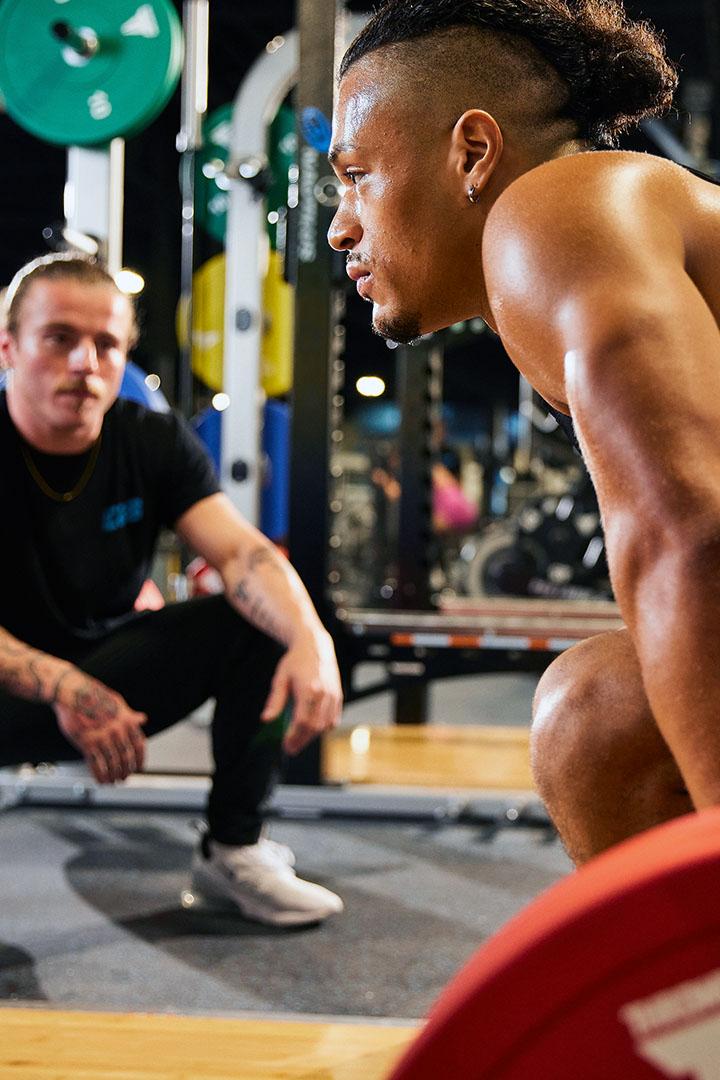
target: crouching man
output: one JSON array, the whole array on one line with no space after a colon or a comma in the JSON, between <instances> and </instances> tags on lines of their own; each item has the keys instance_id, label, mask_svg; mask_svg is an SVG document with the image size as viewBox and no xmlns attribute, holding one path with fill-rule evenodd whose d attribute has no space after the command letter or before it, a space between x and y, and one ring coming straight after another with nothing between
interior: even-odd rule
<instances>
[{"instance_id":1,"label":"crouching man","mask_svg":"<svg viewBox=\"0 0 720 1080\"><path fill-rule=\"evenodd\" d=\"M286 926L315 922L343 909L339 896L295 876L291 851L262 837L261 805L270 790L281 747L267 725L292 701L292 716L282 747L292 755L337 723L341 707L340 680L332 643L295 571L266 538L244 520L218 488L211 464L196 437L176 415L153 413L118 397L127 355L138 335L133 305L99 264L61 254L38 259L18 272L6 295L6 328L0 332L0 356L8 372L7 390L0 394L0 490L7 517L0 538L0 560L5 576L0 599L0 765L84 758L95 779L103 784L122 780L143 767L146 738L174 724L211 697L216 701L211 735L215 766L207 812L208 829L193 860L193 889L233 904L249 919ZM147 576L159 532L167 526L222 574L225 596L199 598L138 615L133 606Z\"/></svg>"}]
</instances>

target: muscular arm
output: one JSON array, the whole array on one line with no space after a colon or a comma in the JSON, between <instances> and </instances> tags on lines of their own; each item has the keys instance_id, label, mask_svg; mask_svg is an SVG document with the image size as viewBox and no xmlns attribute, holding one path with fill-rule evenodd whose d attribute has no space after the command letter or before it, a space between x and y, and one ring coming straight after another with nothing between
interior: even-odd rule
<instances>
[{"instance_id":1,"label":"muscular arm","mask_svg":"<svg viewBox=\"0 0 720 1080\"><path fill-rule=\"evenodd\" d=\"M634 203L605 205L602 192L574 189L560 194L561 216L548 211L534 232L510 212L505 222L524 261L526 287L517 273L513 282L502 269L502 238L494 237L500 270L494 282L499 329L511 342L516 359L559 374L599 496L615 593L636 647L646 690L656 721L675 757L696 807L720 804L720 390L720 333L707 303L685 271L683 246L665 201ZM522 314L523 287L527 317Z\"/></svg>"},{"instance_id":2,"label":"muscular arm","mask_svg":"<svg viewBox=\"0 0 720 1080\"><path fill-rule=\"evenodd\" d=\"M342 700L339 677L332 640L322 624L307 592L293 567L262 534L239 515L225 495L215 494L195 504L176 522L176 530L188 545L219 571L223 579L227 599L248 621L288 649L279 665L263 713L263 720L273 720L282 710L290 696L293 700L293 719L284 741L284 748L291 753L299 752L314 736L338 724Z\"/></svg>"}]
</instances>

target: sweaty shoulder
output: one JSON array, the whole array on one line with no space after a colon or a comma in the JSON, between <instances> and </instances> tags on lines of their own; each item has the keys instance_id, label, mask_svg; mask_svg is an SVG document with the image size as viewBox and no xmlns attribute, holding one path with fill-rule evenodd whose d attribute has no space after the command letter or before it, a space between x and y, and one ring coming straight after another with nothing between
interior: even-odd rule
<instances>
[{"instance_id":1,"label":"sweaty shoulder","mask_svg":"<svg viewBox=\"0 0 720 1080\"><path fill-rule=\"evenodd\" d=\"M563 305L580 292L605 296L632 283L657 281L657 268L684 261L695 187L714 188L678 166L651 155L616 151L584 153L552 160L520 176L500 196L489 214L483 242L483 262L490 306L499 331L512 357L522 364L531 341L535 352L555 352L552 336L563 316Z\"/></svg>"},{"instance_id":2,"label":"sweaty shoulder","mask_svg":"<svg viewBox=\"0 0 720 1080\"><path fill-rule=\"evenodd\" d=\"M615 265L624 257L633 259L640 237L647 248L683 242L683 205L688 202L690 186L698 182L690 173L663 159L644 154L610 151L584 153L552 160L520 176L501 194L490 212L484 237L483 256L488 282L498 301L509 291L531 289L525 272L541 269L553 279L605 271L607 258Z\"/></svg>"}]
</instances>

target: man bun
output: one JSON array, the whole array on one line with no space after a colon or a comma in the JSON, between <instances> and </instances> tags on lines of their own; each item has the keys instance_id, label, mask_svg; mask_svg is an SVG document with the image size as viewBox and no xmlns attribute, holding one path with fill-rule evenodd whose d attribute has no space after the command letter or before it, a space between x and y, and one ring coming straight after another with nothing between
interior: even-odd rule
<instances>
[{"instance_id":1,"label":"man bun","mask_svg":"<svg viewBox=\"0 0 720 1080\"><path fill-rule=\"evenodd\" d=\"M582 134L597 145L615 146L620 134L638 125L642 119L665 114L671 106L678 80L677 71L666 55L663 39L649 23L631 21L619 4L605 0L576 0L566 5L573 18L583 47L557 51L555 58L549 51L546 56L564 78L570 89L568 111L579 122Z\"/></svg>"}]
</instances>

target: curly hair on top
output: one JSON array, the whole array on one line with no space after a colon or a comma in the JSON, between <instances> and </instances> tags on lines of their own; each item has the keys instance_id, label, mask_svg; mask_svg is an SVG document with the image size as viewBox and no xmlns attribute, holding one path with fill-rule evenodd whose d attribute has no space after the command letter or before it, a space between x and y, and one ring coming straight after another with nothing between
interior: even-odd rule
<instances>
[{"instance_id":1,"label":"curly hair on top","mask_svg":"<svg viewBox=\"0 0 720 1080\"><path fill-rule=\"evenodd\" d=\"M466 27L525 39L543 56L568 86L569 97L563 112L577 123L578 136L600 146L616 146L619 135L648 117L662 115L670 108L678 80L676 69L666 55L663 37L648 22L631 20L618 0L388 0L373 16L347 50L340 68L341 79L352 64L371 52L389 45L397 45L452 29ZM471 70L472 48L468 42L468 63Z\"/></svg>"}]
</instances>

